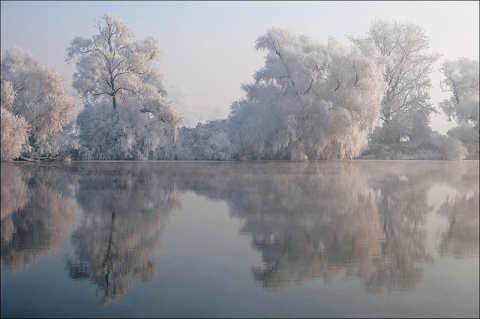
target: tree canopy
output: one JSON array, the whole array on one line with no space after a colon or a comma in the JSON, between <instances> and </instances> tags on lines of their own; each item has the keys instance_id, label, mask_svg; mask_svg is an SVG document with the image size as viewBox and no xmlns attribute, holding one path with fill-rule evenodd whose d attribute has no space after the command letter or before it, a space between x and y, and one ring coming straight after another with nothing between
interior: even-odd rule
<instances>
[{"instance_id":1,"label":"tree canopy","mask_svg":"<svg viewBox=\"0 0 480 319\"><path fill-rule=\"evenodd\" d=\"M430 74L433 70L434 64L441 56L437 53L429 53L429 38L421 27L412 23L395 21L391 22L379 20L373 22L366 36L349 36L350 42L359 47L366 45L375 45L383 55L391 60L384 73L384 80L387 85L387 89L382 100L380 116L381 124L380 128L382 139L387 139L387 144L398 143L402 137L407 137L411 140L415 139L415 125L414 121L417 116L423 117L422 124L426 127L429 121L429 115L437 110L430 102L429 90L431 86Z\"/></svg>"},{"instance_id":2,"label":"tree canopy","mask_svg":"<svg viewBox=\"0 0 480 319\"><path fill-rule=\"evenodd\" d=\"M442 89L447 92L451 92L451 97L440 102L440 106L450 120L455 120L458 125L450 130L447 134L462 141L469 151L468 159L479 159L479 75L479 61L466 58L461 58L455 61L447 60L441 65L440 70L444 77L441 82Z\"/></svg>"},{"instance_id":3,"label":"tree canopy","mask_svg":"<svg viewBox=\"0 0 480 319\"><path fill-rule=\"evenodd\" d=\"M444 62L439 69L444 77L441 82L442 90L451 92L451 96L440 103L438 108L430 102L431 74L441 54L429 51L429 38L420 26L407 22L375 20L364 36L349 36L349 47L332 38L325 43L286 29L272 27L255 40L255 50L265 52L264 65L253 73L253 82L241 84L245 96L231 104L228 118L182 127L183 116L178 110L191 111L189 104L177 96L171 100L164 86L163 76L157 65L161 55L159 40L150 36L137 40L131 27L107 12L95 24L96 33L89 37L75 36L66 49L65 63L75 63L72 85L82 103L68 94L63 85L63 79L57 71L41 64L36 57L17 48L5 51L1 59L1 160L73 158L79 160L239 160L263 159L268 160L306 160L367 158L378 159L442 159L449 160L478 159L479 127L479 61L465 58ZM458 124L445 135L433 131L429 125L431 115L439 109Z\"/></svg>"},{"instance_id":4,"label":"tree canopy","mask_svg":"<svg viewBox=\"0 0 480 319\"><path fill-rule=\"evenodd\" d=\"M73 86L83 99L85 108L79 115L78 122L81 143L85 146L81 153L84 159L161 159L163 149L176 139L176 131L181 121L181 116L172 109L162 82L163 77L155 64L160 56L159 40L149 37L137 41L130 27L125 22L106 13L96 24L98 33L90 38L78 37L74 38L67 49L67 62L76 61L76 71L73 76Z\"/></svg>"},{"instance_id":5,"label":"tree canopy","mask_svg":"<svg viewBox=\"0 0 480 319\"><path fill-rule=\"evenodd\" d=\"M135 41L133 32L127 24L109 14L105 14L95 25L99 32L90 38L78 37L74 38L67 49L67 62L76 61L77 70L73 76L73 86L81 95L87 104L101 103L105 99L110 100L115 110L118 103L131 93L141 99L147 97L158 98L166 94L162 84L162 76L155 66L155 62L159 59L160 55L159 43L157 39L149 37L139 41Z\"/></svg>"},{"instance_id":6,"label":"tree canopy","mask_svg":"<svg viewBox=\"0 0 480 319\"><path fill-rule=\"evenodd\" d=\"M4 51L1 61L2 100L2 132L16 132L19 141L10 141L10 133L2 134L2 160L3 158L3 146L12 145L13 149L11 155L6 156L9 160L20 156L19 145L25 144L21 151L25 156L48 156L48 148L53 147L47 139L60 132L73 120L78 110L78 103L65 90L63 77L55 69L41 64L36 57L18 48ZM28 141L24 141L25 134L29 137Z\"/></svg>"},{"instance_id":7,"label":"tree canopy","mask_svg":"<svg viewBox=\"0 0 480 319\"><path fill-rule=\"evenodd\" d=\"M360 154L367 146L367 136L373 128L379 115L379 108L384 89L382 74L386 61L373 46L367 46L353 50L348 49L332 38L325 45L304 35L299 35L284 29L270 28L266 35L259 37L256 42L256 49L266 51L265 66L254 74L254 83L242 85L247 97L233 103L230 118L238 130L237 144L242 157L287 159L298 160L313 159L352 158Z\"/></svg>"}]
</instances>

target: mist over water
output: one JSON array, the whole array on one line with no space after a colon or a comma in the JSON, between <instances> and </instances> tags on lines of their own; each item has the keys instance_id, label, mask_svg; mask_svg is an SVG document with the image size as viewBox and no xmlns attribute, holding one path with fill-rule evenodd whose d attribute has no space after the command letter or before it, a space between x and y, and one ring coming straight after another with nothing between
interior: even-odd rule
<instances>
[{"instance_id":1,"label":"mist over water","mask_svg":"<svg viewBox=\"0 0 480 319\"><path fill-rule=\"evenodd\" d=\"M1 317L86 316L109 317L129 316L236 317L402 316L467 317L478 316L479 248L479 161L350 161L280 162L76 162L64 164L1 163Z\"/></svg>"}]
</instances>

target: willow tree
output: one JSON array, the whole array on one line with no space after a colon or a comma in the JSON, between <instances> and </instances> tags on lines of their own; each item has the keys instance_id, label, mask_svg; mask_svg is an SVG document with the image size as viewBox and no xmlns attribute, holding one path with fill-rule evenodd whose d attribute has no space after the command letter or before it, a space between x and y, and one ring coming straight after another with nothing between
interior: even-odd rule
<instances>
[{"instance_id":1,"label":"willow tree","mask_svg":"<svg viewBox=\"0 0 480 319\"><path fill-rule=\"evenodd\" d=\"M381 99L385 88L382 75L386 61L373 46L365 46L355 50L345 47L332 38L326 45L284 29L272 28L264 35L259 37L256 42L256 49L266 51L265 65L254 74L254 83L242 85L246 98L233 103L230 119L236 133L233 139L239 150L239 158L290 159L294 160L344 158L352 158L360 154L367 146L367 137L373 128L379 115Z\"/></svg>"}]
</instances>

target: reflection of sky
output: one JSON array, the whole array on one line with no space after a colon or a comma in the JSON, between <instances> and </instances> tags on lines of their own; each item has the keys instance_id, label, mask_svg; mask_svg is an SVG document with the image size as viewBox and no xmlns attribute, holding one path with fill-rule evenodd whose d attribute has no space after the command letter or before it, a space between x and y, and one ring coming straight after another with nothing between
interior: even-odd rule
<instances>
[{"instance_id":1,"label":"reflection of sky","mask_svg":"<svg viewBox=\"0 0 480 319\"><path fill-rule=\"evenodd\" d=\"M82 223L67 226L64 244L50 256L37 259L29 268L14 276L2 266L2 318L14 314L29 317L41 314L67 317L76 316L134 316L157 317L216 316L227 317L232 315L263 317L267 316L316 317L358 316L363 317L398 316L404 317L423 316L435 317L440 316L466 317L478 315L478 255L462 259L439 257L436 248L440 236L449 227L447 216L438 214L438 209L447 196L471 194L470 186L478 187L478 179L461 179L468 175L474 177L478 172L478 164L476 170L455 169L466 165L459 163L444 163L432 164L377 162L362 161L350 163L325 162L304 164L207 163L181 164L153 163L124 166L131 169L121 170L128 180L145 175L153 185L154 177L161 177L165 184L177 187L181 208L170 216L155 248L150 254L150 259L158 262L157 277L147 284L137 280L120 300L109 306L101 306L96 295L96 286L88 281L71 281L65 268L65 256L74 254L69 237ZM270 212L267 207L281 208L281 197L294 207L296 196L280 193L284 191L310 193L302 185L315 185L314 181L342 180L338 183L328 183L337 194L352 189L364 196L390 194L401 202L403 192L410 194L422 191L417 199L420 204L423 196L428 205L434 204L433 210L429 211L422 227L427 231L426 249L434 258L433 263L416 262L424 273L413 291L396 291L374 294L366 293L364 277L333 276L333 280L326 282L319 276L305 277L302 284L291 284L278 293L267 290L252 277L252 268L262 266L265 252L252 245L252 237L262 233L262 219L256 222L260 233L242 233L245 223L259 211L243 211L241 215L234 215L242 199L257 199L245 195L254 190L259 181L268 182L268 174L275 172L275 167L283 169L277 172L275 181L286 183L267 189L277 194L278 202L259 201L251 204L253 209L264 208L265 215L282 218L282 211ZM335 222L335 215L310 211L310 223L319 222L314 216L327 216ZM326 222L320 237L330 232L332 222ZM340 270L351 266L343 260L335 266ZM158 194L169 187L149 190L151 194ZM444 178L429 172L447 171ZM81 217L84 213L81 206L74 205ZM297 227L295 217L291 216L291 227ZM308 182L299 177L307 171ZM289 231L289 224L276 224ZM241 176L248 173L249 179L241 181ZM353 179L360 188L350 187ZM336 232L347 229L337 226ZM358 219L352 225L363 224ZM319 201L330 202L329 197ZM293 261L291 265L302 267ZM124 219L129 216L125 210Z\"/></svg>"},{"instance_id":2,"label":"reflection of sky","mask_svg":"<svg viewBox=\"0 0 480 319\"><path fill-rule=\"evenodd\" d=\"M193 251L204 252L213 259L216 252L234 255L238 248L243 245L246 240L249 244L248 237L243 240L238 240L238 236L231 236L231 229L240 229L242 225L242 220L232 218L224 212L228 212L228 207L225 202L221 201L210 202L203 197L191 192L186 192L182 194L182 213L177 214L174 219L168 225L163 234L169 232L183 239L180 241L176 240L168 243L162 240L162 246L168 246L173 245L175 251L182 249L186 249L185 255L189 255L188 251ZM190 249L190 245L200 245L199 249ZM210 223L213 219L216 223Z\"/></svg>"},{"instance_id":3,"label":"reflection of sky","mask_svg":"<svg viewBox=\"0 0 480 319\"><path fill-rule=\"evenodd\" d=\"M127 295L118 302L108 307L101 306L96 299L94 286L84 281L74 283L68 279L62 263L65 251L59 251L50 258L41 260L30 269L13 277L2 268L2 316L13 308L26 318L42 313L66 317L80 316L85 317L160 317L228 317L235 314L241 317L412 317L418 316L435 317L474 317L479 312L472 305L478 304L478 287L471 282L478 282L478 260L473 259L460 261L446 259L425 267L423 281L414 292L378 295L372 296L365 293L363 281L358 279L336 280L325 284L321 278L313 278L302 285L294 286L280 293L267 292L249 277L251 266L261 263L261 256L251 250L249 238L237 232L242 222L228 217L228 210L224 203L205 199L187 191L181 195L183 209L172 217L161 237L161 244L155 254L159 261L158 275L154 283L136 283ZM232 245L232 250L218 255L217 251L225 252L225 244ZM197 227L191 227L189 220L195 221ZM210 233L206 242L210 246L205 245L207 229ZM187 236L185 240L179 238L179 234ZM462 289L451 291L460 285ZM462 276L462 274L473 274L474 276ZM454 270L458 276L451 276ZM29 305L30 313L24 305Z\"/></svg>"}]
</instances>

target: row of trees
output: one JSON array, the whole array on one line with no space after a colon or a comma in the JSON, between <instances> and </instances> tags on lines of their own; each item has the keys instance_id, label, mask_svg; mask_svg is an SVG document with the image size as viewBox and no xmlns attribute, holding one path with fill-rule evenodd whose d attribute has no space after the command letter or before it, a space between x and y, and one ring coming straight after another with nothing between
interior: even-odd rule
<instances>
[{"instance_id":1,"label":"row of trees","mask_svg":"<svg viewBox=\"0 0 480 319\"><path fill-rule=\"evenodd\" d=\"M136 41L132 30L122 21L106 13L97 23L97 34L89 38L75 37L67 49L66 62L76 64L72 85L81 97L83 106L66 93L58 72L41 64L35 57L16 48L6 51L2 56L1 64L2 160L63 158L113 160L117 159L140 160L168 159L213 160L285 159L294 160L343 159L359 157L383 159L411 158L459 160L465 158L478 160L479 124L479 62L465 58L443 62L438 70L443 74L442 89L451 92L451 99L442 101L437 108L430 101L431 75L440 57L438 53L429 53L429 39L420 27L409 23L375 21L366 36L350 36L350 48L330 37L327 45L284 29L272 28L256 40L256 49L266 52L265 65L254 73L254 82L241 85L246 97L232 103L228 119L207 122L194 128L181 127L182 115L176 112L163 85L163 78L155 64L160 53L158 40L150 37ZM432 113L439 113L438 108L459 124L445 136L431 130L428 119Z\"/></svg>"}]
</instances>

